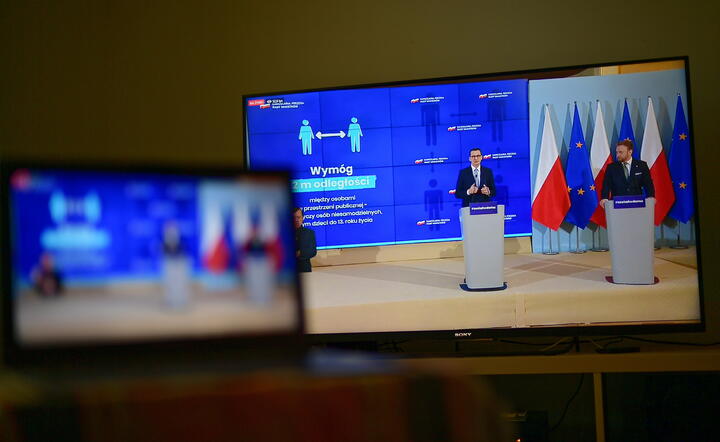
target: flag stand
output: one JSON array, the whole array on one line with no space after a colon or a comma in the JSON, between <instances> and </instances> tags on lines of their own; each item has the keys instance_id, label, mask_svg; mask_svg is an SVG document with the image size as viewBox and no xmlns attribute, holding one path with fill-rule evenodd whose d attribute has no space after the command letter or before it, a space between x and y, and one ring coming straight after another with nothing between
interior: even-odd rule
<instances>
[{"instance_id":1,"label":"flag stand","mask_svg":"<svg viewBox=\"0 0 720 442\"><path fill-rule=\"evenodd\" d=\"M552 248L552 231L550 231L549 240L549 244L550 248L549 251L543 251L543 254L546 255L557 255L558 253L559 252L554 252Z\"/></svg>"},{"instance_id":2,"label":"flag stand","mask_svg":"<svg viewBox=\"0 0 720 442\"><path fill-rule=\"evenodd\" d=\"M697 239L695 236L694 222L690 224L690 241L694 244L696 244L697 240Z\"/></svg>"},{"instance_id":3,"label":"flag stand","mask_svg":"<svg viewBox=\"0 0 720 442\"><path fill-rule=\"evenodd\" d=\"M686 249L689 247L686 245L681 244L680 239L680 223L678 220L677 227L677 234L676 243L673 245L669 246L670 249Z\"/></svg>"},{"instance_id":4,"label":"flag stand","mask_svg":"<svg viewBox=\"0 0 720 442\"><path fill-rule=\"evenodd\" d=\"M571 253L577 254L581 254L586 253L586 250L582 250L580 249L579 236L579 232L580 228L578 227L575 228L577 234L576 237L576 246L575 250L572 250Z\"/></svg>"},{"instance_id":5,"label":"flag stand","mask_svg":"<svg viewBox=\"0 0 720 442\"><path fill-rule=\"evenodd\" d=\"M658 241L657 238L654 242L654 250L658 250L662 248L661 247L659 244L659 241L662 241L664 238L664 231L662 223L660 226L660 238Z\"/></svg>"},{"instance_id":6,"label":"flag stand","mask_svg":"<svg viewBox=\"0 0 720 442\"><path fill-rule=\"evenodd\" d=\"M603 247L599 245L597 246L596 247L595 238L595 231L592 231L592 236L593 246L590 250L594 252L607 252L608 248ZM597 233L598 231L598 237L599 235L600 225L599 227L598 225ZM599 239L598 242L599 244Z\"/></svg>"}]
</instances>

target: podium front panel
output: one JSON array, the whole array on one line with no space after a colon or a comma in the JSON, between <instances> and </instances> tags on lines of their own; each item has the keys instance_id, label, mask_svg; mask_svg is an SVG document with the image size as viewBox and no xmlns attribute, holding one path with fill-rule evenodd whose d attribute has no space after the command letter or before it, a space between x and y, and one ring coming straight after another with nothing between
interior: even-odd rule
<instances>
[{"instance_id":1,"label":"podium front panel","mask_svg":"<svg viewBox=\"0 0 720 442\"><path fill-rule=\"evenodd\" d=\"M646 199L646 207L615 209L612 201L608 201L605 207L608 229L609 245L611 256L613 282L624 284L654 284L654 211L655 199Z\"/></svg>"},{"instance_id":2,"label":"podium front panel","mask_svg":"<svg viewBox=\"0 0 720 442\"><path fill-rule=\"evenodd\" d=\"M469 206L460 210L463 241L465 268L465 277L468 288L473 289L484 289L497 288L504 285L504 205L497 205L497 213L477 215L471 215Z\"/></svg>"}]
</instances>

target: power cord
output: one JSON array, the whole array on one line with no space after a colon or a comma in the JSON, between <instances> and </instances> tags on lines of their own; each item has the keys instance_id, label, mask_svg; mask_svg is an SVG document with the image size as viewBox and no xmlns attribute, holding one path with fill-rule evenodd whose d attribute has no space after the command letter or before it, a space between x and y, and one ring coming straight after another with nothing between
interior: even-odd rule
<instances>
[{"instance_id":1,"label":"power cord","mask_svg":"<svg viewBox=\"0 0 720 442\"><path fill-rule=\"evenodd\" d=\"M599 353L607 352L607 348L612 345L615 344L623 342L623 338L610 338L604 340L608 341L603 345L598 344L599 340L595 340L589 339L588 341L593 344L596 348L596 351Z\"/></svg>"},{"instance_id":2,"label":"power cord","mask_svg":"<svg viewBox=\"0 0 720 442\"><path fill-rule=\"evenodd\" d=\"M611 346L621 343L626 340L659 344L664 345L676 345L683 346L704 347L719 346L720 342L706 342L708 343L696 342L670 341L636 337L635 336L620 335L616 336L594 339L587 339L574 341L580 344L590 343L595 346L597 352L605 352L611 350ZM566 337L554 342L528 342L506 339L497 339L497 342L519 345L545 347L540 352L546 351L555 347L570 338ZM598 344L604 341L604 344Z\"/></svg>"},{"instance_id":3,"label":"power cord","mask_svg":"<svg viewBox=\"0 0 720 442\"><path fill-rule=\"evenodd\" d=\"M694 346L699 347L707 347L720 345L719 341L706 343L696 342L668 341L635 337L631 336L621 335L616 338L620 338L635 341L668 345Z\"/></svg>"},{"instance_id":4,"label":"power cord","mask_svg":"<svg viewBox=\"0 0 720 442\"><path fill-rule=\"evenodd\" d=\"M562 423L566 416L568 410L571 404L578 395L584 382L585 374L580 374L580 378L577 386L575 391L566 403L562 413L558 421L548 430L548 434L552 432L558 428Z\"/></svg>"},{"instance_id":5,"label":"power cord","mask_svg":"<svg viewBox=\"0 0 720 442\"><path fill-rule=\"evenodd\" d=\"M671 341L634 337L636 336L619 335L617 336L605 337L594 339L587 338L582 340L572 336L563 337L551 342L528 342L510 339L500 338L493 339L494 342L523 346L534 347L543 347L523 354L530 355L558 355L570 352L576 344L593 344L597 353L616 353L623 352L638 351L640 348L622 348L612 347L625 341L634 341L668 345L688 346L699 347L708 347L720 345L720 342L710 342L706 343L694 342ZM386 341L377 343L379 352L398 353L404 353L405 351L401 345L410 341L406 340L399 341ZM460 353L460 341L455 341L455 352Z\"/></svg>"}]
</instances>

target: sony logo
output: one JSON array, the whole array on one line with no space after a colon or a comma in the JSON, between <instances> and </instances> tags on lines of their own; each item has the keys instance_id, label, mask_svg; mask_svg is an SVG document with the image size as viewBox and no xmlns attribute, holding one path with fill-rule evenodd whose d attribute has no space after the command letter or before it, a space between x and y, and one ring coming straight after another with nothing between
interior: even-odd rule
<instances>
[{"instance_id":1,"label":"sony logo","mask_svg":"<svg viewBox=\"0 0 720 442\"><path fill-rule=\"evenodd\" d=\"M472 333L470 332L455 332L454 336L457 337L467 337L471 336Z\"/></svg>"}]
</instances>

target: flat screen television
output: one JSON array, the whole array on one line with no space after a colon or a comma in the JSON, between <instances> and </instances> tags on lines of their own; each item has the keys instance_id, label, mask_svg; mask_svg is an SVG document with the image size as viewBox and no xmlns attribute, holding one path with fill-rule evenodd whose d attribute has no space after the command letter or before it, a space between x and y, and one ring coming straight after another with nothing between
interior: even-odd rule
<instances>
[{"instance_id":1,"label":"flat screen television","mask_svg":"<svg viewBox=\"0 0 720 442\"><path fill-rule=\"evenodd\" d=\"M291 227L292 204L287 174L249 172L227 169L188 170L188 168L43 164L35 162L3 163L1 175L2 205L2 271L5 357L10 364L43 361L70 361L104 356L174 354L187 360L234 348L295 345L303 332L302 306L295 268L294 239ZM226 355L231 359L243 355L242 351Z\"/></svg>"},{"instance_id":2,"label":"flat screen television","mask_svg":"<svg viewBox=\"0 0 720 442\"><path fill-rule=\"evenodd\" d=\"M308 333L322 340L359 340L414 337L441 338L544 334L588 334L703 330L704 324L698 237L699 221L695 175L688 57L669 58L306 90L244 95L245 159L250 170L290 170L295 203L304 210L304 226L314 230L323 265L304 276ZM658 249L649 248L655 278L648 284L618 284L613 278L606 214L598 208L608 165L616 161L617 144L624 141L627 155L642 171L632 168L627 183L648 174L655 190L640 185L638 197L655 197L649 241ZM473 165L473 153L494 178L489 200L504 207L504 291L470 292L459 289L466 274L459 245L463 235L459 211L470 189L461 186L460 171ZM352 265L334 265L333 257L342 257L355 248L368 248L362 260ZM399 246L405 251L395 259L378 259ZM553 184L556 190L548 197L546 188ZM412 247L424 252L414 257Z\"/></svg>"}]
</instances>

